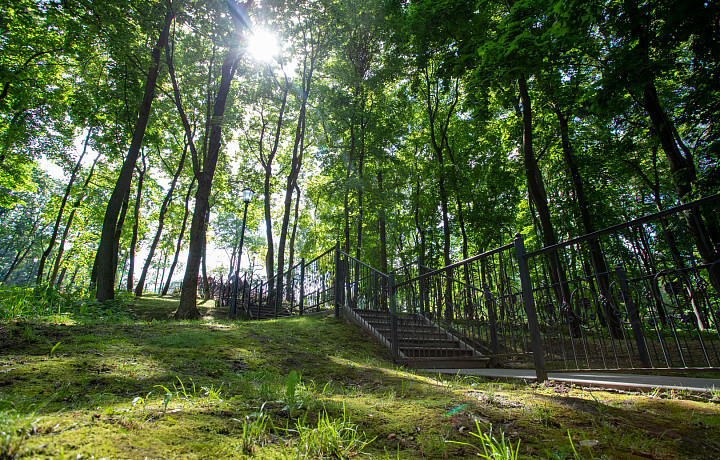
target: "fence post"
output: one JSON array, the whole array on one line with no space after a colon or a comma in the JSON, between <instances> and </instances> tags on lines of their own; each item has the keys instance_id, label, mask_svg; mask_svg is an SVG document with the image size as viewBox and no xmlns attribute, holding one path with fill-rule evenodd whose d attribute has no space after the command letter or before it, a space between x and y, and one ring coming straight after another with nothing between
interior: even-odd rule
<instances>
[{"instance_id":1,"label":"fence post","mask_svg":"<svg viewBox=\"0 0 720 460\"><path fill-rule=\"evenodd\" d=\"M397 361L399 355L398 350L397 324L395 288L395 273L390 273L388 283L390 317L391 337L391 350L393 359Z\"/></svg>"},{"instance_id":2,"label":"fence post","mask_svg":"<svg viewBox=\"0 0 720 460\"><path fill-rule=\"evenodd\" d=\"M499 354L499 345L497 331L497 321L496 304L487 285L483 285L484 290L485 304L488 314L488 319L490 323L490 340L492 353L496 355Z\"/></svg>"},{"instance_id":3,"label":"fence post","mask_svg":"<svg viewBox=\"0 0 720 460\"><path fill-rule=\"evenodd\" d=\"M418 274L420 278L419 281L419 291L420 311L420 315L424 317L425 315L425 308L426 290L427 292L426 283L426 278L422 276L424 275L424 266L419 257L418 262Z\"/></svg>"},{"instance_id":4,"label":"fence post","mask_svg":"<svg viewBox=\"0 0 720 460\"><path fill-rule=\"evenodd\" d=\"M250 286L247 283L247 272L246 272L243 277L242 290L243 288L242 294L241 307L242 309L244 304L245 306L246 291L246 286ZM244 308L244 312L245 310L244 316L249 316L247 312L247 308L245 307ZM249 297L249 292L248 295Z\"/></svg>"},{"instance_id":5,"label":"fence post","mask_svg":"<svg viewBox=\"0 0 720 460\"><path fill-rule=\"evenodd\" d=\"M532 288L532 284L530 274L529 267L525 258L526 251L523 238L518 232L514 240L514 244L517 260L521 284L524 308L527 316L537 380L539 382L547 381L547 374L544 357L544 353Z\"/></svg>"},{"instance_id":6,"label":"fence post","mask_svg":"<svg viewBox=\"0 0 720 460\"><path fill-rule=\"evenodd\" d=\"M640 319L638 309L633 300L628 286L626 273L622 265L618 264L616 268L616 272L621 289L622 297L626 307L629 316L634 338L638 349L638 351L643 367L647 368L651 367L650 361L643 333Z\"/></svg>"},{"instance_id":7,"label":"fence post","mask_svg":"<svg viewBox=\"0 0 720 460\"><path fill-rule=\"evenodd\" d=\"M305 275L305 260L306 259L302 258L300 264L300 292L299 309L299 313L301 317L303 315L305 295L304 289Z\"/></svg>"},{"instance_id":8,"label":"fence post","mask_svg":"<svg viewBox=\"0 0 720 460\"><path fill-rule=\"evenodd\" d=\"M339 242L336 242L335 251L335 283L334 290L335 318L340 318L340 307L342 287L342 276L340 264L340 247Z\"/></svg>"},{"instance_id":9,"label":"fence post","mask_svg":"<svg viewBox=\"0 0 720 460\"><path fill-rule=\"evenodd\" d=\"M259 279L260 284L259 291L259 297L257 303L258 306L257 311L257 319L261 318L260 317L261 309L261 305L263 297L263 284Z\"/></svg>"}]
</instances>

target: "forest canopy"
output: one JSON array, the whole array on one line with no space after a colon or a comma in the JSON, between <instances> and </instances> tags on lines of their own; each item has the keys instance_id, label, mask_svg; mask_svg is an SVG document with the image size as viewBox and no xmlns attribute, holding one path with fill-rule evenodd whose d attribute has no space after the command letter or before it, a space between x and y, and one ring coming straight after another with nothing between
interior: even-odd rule
<instances>
[{"instance_id":1,"label":"forest canopy","mask_svg":"<svg viewBox=\"0 0 720 460\"><path fill-rule=\"evenodd\" d=\"M195 292L199 277L227 277L237 267L244 209L240 190L251 187L257 197L248 207L242 266L268 278L339 243L342 250L383 272L421 258L428 267L438 268L507 243L520 232L529 246L537 248L720 192L720 5L708 1L411 0L163 0L159 1L9 0L0 5L0 277L1 283L93 287L99 301L112 300L118 290L169 292L173 279L184 278L180 317L196 317ZM206 266L207 243L227 253L227 266ZM55 163L63 173L50 175L42 165Z\"/></svg>"}]
</instances>

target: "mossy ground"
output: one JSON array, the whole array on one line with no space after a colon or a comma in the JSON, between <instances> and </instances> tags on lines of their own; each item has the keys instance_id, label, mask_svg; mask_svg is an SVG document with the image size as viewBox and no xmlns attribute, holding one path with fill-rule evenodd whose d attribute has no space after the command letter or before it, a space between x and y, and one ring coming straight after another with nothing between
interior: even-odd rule
<instances>
[{"instance_id":1,"label":"mossy ground","mask_svg":"<svg viewBox=\"0 0 720 460\"><path fill-rule=\"evenodd\" d=\"M300 441L299 427L315 428L322 413L354 429L360 440L371 441L359 455L360 441L343 455L377 458L478 458L477 427L520 443L519 453L526 458L720 458L720 409L712 395L700 396L614 392L561 385L539 385L458 377L447 378L405 370L392 365L387 352L354 327L331 316L316 316L261 322L223 320L210 302L200 305L204 320L183 322L169 320L178 300L150 298L135 301L125 321L77 322L68 317L44 322L0 321L0 433L0 458L234 458L248 456L259 458L297 458L307 453ZM292 384L292 370L300 374L300 383ZM267 417L265 429L258 429L262 413Z\"/></svg>"}]
</instances>

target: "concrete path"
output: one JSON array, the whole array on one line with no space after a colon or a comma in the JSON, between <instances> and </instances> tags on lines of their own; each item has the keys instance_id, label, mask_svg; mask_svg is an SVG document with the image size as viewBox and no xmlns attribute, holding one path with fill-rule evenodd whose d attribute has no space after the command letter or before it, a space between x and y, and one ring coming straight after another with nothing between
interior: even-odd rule
<instances>
[{"instance_id":1,"label":"concrete path","mask_svg":"<svg viewBox=\"0 0 720 460\"><path fill-rule=\"evenodd\" d=\"M609 373L580 372L548 372L548 380L575 384L581 386L588 386L621 389L626 390L639 390L648 392L657 388L667 391L673 390L688 391L696 393L708 393L714 388L720 391L720 379L683 377L679 376L667 376ZM530 369L526 370L522 369L425 369L424 372L458 375L474 375L492 378L505 378L529 380L536 380L535 370Z\"/></svg>"}]
</instances>

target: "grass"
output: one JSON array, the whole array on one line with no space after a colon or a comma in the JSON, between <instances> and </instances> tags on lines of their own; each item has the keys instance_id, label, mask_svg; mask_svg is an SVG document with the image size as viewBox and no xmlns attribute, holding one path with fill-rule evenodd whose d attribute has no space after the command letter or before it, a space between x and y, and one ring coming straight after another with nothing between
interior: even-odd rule
<instances>
[{"instance_id":1,"label":"grass","mask_svg":"<svg viewBox=\"0 0 720 460\"><path fill-rule=\"evenodd\" d=\"M702 397L684 394L610 392L551 383L540 385L457 376L446 377L411 371L392 365L387 352L356 328L330 316L313 316L255 323L229 320L209 302L199 305L204 318L199 321L170 321L178 299L142 298L126 308L121 303L103 307L84 301L86 308L64 305L58 308L33 309L25 295L19 314L0 319L0 458L394 458L720 458L720 408L717 391Z\"/></svg>"}]
</instances>

